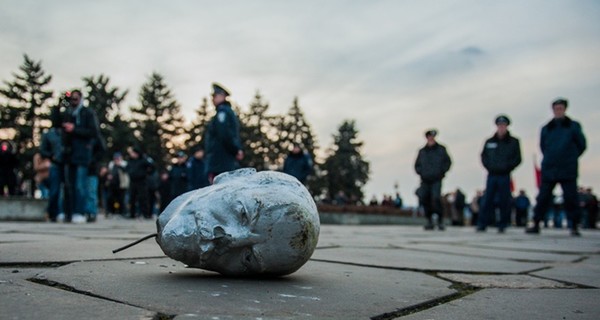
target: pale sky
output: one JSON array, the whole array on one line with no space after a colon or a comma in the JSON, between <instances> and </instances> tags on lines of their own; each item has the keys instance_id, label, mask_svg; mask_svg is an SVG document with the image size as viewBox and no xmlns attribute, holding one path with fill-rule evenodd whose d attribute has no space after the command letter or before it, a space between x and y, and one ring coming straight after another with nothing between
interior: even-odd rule
<instances>
[{"instance_id":1,"label":"pale sky","mask_svg":"<svg viewBox=\"0 0 600 320\"><path fill-rule=\"evenodd\" d=\"M540 159L538 144L540 127L552 117L550 103L557 97L567 97L571 103L567 113L581 123L588 140L588 149L580 160L580 184L600 190L600 153L596 137L600 136L600 1L448 1L444 0L404 1L142 1L54 1L0 0L0 80L12 80L26 53L54 77L50 88L58 91L82 85L82 76L105 74L110 77L112 85L131 90L125 106L136 104L139 89L153 71L163 74L189 121L203 97L209 96L211 82L218 81L231 88L235 102L245 109L258 89L269 104L271 114L285 114L296 96L323 150L332 144L332 135L345 119L354 119L364 144L363 155L371 165L371 178L365 190L366 201L374 194L392 193L396 181L407 204L415 204L414 191L419 182L413 166L417 151L425 142L423 134L426 129L437 128L440 132L438 140L447 147L454 163L442 187L447 192L459 187L471 197L475 190L483 187L486 175L479 158L484 140L493 134L495 116L505 112L512 120L511 133L521 139L523 162L513 174L517 188L526 188L530 196L535 196L533 157Z\"/></svg>"}]
</instances>

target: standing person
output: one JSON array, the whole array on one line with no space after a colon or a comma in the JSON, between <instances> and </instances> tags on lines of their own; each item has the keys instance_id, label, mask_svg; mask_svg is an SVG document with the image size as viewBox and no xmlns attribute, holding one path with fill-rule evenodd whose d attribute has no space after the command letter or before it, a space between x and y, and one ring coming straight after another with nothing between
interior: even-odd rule
<instances>
[{"instance_id":1,"label":"standing person","mask_svg":"<svg viewBox=\"0 0 600 320\"><path fill-rule=\"evenodd\" d=\"M294 144L292 149L284 161L283 172L293 176L299 180L304 185L308 176L311 173L313 164L312 159L308 153L303 151L299 144Z\"/></svg>"},{"instance_id":2,"label":"standing person","mask_svg":"<svg viewBox=\"0 0 600 320\"><path fill-rule=\"evenodd\" d=\"M519 194L514 200L515 216L515 220L516 226L523 227L525 226L528 218L528 214L531 203L527 195L526 194L525 190L521 189Z\"/></svg>"},{"instance_id":3,"label":"standing person","mask_svg":"<svg viewBox=\"0 0 600 320\"><path fill-rule=\"evenodd\" d=\"M189 182L189 189L194 190L205 187L209 185L208 179L206 171L206 165L204 159L204 151L199 145L193 149L193 154L188 162Z\"/></svg>"},{"instance_id":4,"label":"standing person","mask_svg":"<svg viewBox=\"0 0 600 320\"><path fill-rule=\"evenodd\" d=\"M454 203L454 207L456 214L457 222L456 220L456 225L463 226L465 225L464 218L464 210L466 206L466 197L464 193L462 192L460 188L457 188L455 192ZM453 220L453 224L454 226L454 222Z\"/></svg>"},{"instance_id":5,"label":"standing person","mask_svg":"<svg viewBox=\"0 0 600 320\"><path fill-rule=\"evenodd\" d=\"M244 155L241 144L239 119L234 112L229 101L230 92L221 85L217 83L213 83L212 101L217 111L216 115L212 118L207 127L205 145L207 170L209 182L212 184L215 176L221 173L233 170L239 168L239 161L243 159Z\"/></svg>"},{"instance_id":6,"label":"standing person","mask_svg":"<svg viewBox=\"0 0 600 320\"><path fill-rule=\"evenodd\" d=\"M62 122L59 108L52 108L51 115L51 119L52 127L45 132L42 136L40 148L40 153L43 158L50 159L51 163L49 174L49 194L47 211L49 220L51 222L57 222L57 217L61 210L61 187L64 176L63 148L62 127Z\"/></svg>"},{"instance_id":7,"label":"standing person","mask_svg":"<svg viewBox=\"0 0 600 320\"><path fill-rule=\"evenodd\" d=\"M599 208L598 205L598 200L591 187L588 187L586 190L587 197L585 205L588 214L587 217L587 228L596 229L597 220Z\"/></svg>"},{"instance_id":8,"label":"standing person","mask_svg":"<svg viewBox=\"0 0 600 320\"><path fill-rule=\"evenodd\" d=\"M80 90L74 90L66 95L69 99L69 104L62 122L65 166L65 197L64 201L65 217L65 222L80 222L85 222L84 214L88 195L88 169L93 157L93 149L96 138L99 136L97 118L94 111L84 106L82 94Z\"/></svg>"},{"instance_id":9,"label":"standing person","mask_svg":"<svg viewBox=\"0 0 600 320\"><path fill-rule=\"evenodd\" d=\"M124 217L127 215L127 206L125 201L125 197L130 185L130 180L129 175L127 172L127 164L123 159L121 152L115 152L113 155L113 160L110 164L109 162L107 180L108 190L107 213L107 217L113 214L117 213Z\"/></svg>"},{"instance_id":10,"label":"standing person","mask_svg":"<svg viewBox=\"0 0 600 320\"><path fill-rule=\"evenodd\" d=\"M171 169L169 171L170 194L173 199L186 192L189 190L189 182L187 162L188 158L185 152L179 150L177 153L176 163L172 165Z\"/></svg>"},{"instance_id":11,"label":"standing person","mask_svg":"<svg viewBox=\"0 0 600 320\"><path fill-rule=\"evenodd\" d=\"M578 160L586 148L586 140L580 124L565 115L568 105L568 101L564 99L559 99L552 102L553 119L541 129L540 146L543 157L541 168L541 183L534 210L534 225L526 230L527 233L536 234L540 233L539 225L550 206L552 201L552 192L556 184L560 184L563 191L564 205L571 222L571 236L580 236L578 229L580 214L578 203L577 187L578 167Z\"/></svg>"},{"instance_id":12,"label":"standing person","mask_svg":"<svg viewBox=\"0 0 600 320\"><path fill-rule=\"evenodd\" d=\"M127 169L130 179L130 218L135 219L138 215L138 209L141 216L146 219L151 219L152 217L148 195L148 177L154 169L154 166L150 159L144 154L141 148L137 147L128 147L127 151L130 158L127 165Z\"/></svg>"},{"instance_id":13,"label":"standing person","mask_svg":"<svg viewBox=\"0 0 600 320\"><path fill-rule=\"evenodd\" d=\"M469 205L469 209L471 213L471 219L470 223L472 226L476 226L478 220L484 193L482 190L476 190L476 194L475 195L472 199L470 204Z\"/></svg>"},{"instance_id":14,"label":"standing person","mask_svg":"<svg viewBox=\"0 0 600 320\"><path fill-rule=\"evenodd\" d=\"M34 180L35 180L37 188L40 192L40 197L43 199L49 199L49 185L50 183L49 178L50 172L51 162L49 158L44 158L40 152L36 152L33 157L33 168L35 172Z\"/></svg>"},{"instance_id":15,"label":"standing person","mask_svg":"<svg viewBox=\"0 0 600 320\"><path fill-rule=\"evenodd\" d=\"M512 198L510 187L510 174L521 162L521 156L520 143L518 139L510 134L508 127L510 124L510 119L505 115L501 115L495 118L495 123L497 128L495 134L485 142L481 155L481 160L483 165L488 172L485 194L477 226L477 231L484 232L492 219L492 216L495 212L495 199L500 212L500 219L497 224L499 234L504 233L506 228L510 225Z\"/></svg>"},{"instance_id":16,"label":"standing person","mask_svg":"<svg viewBox=\"0 0 600 320\"><path fill-rule=\"evenodd\" d=\"M441 231L445 229L443 222L443 213L441 199L441 194L442 180L451 167L452 162L445 147L436 141L437 131L433 129L426 131L425 136L427 141L425 146L419 150L417 158L414 166L416 173L421 177L421 182L418 194L428 222L425 226L425 230L433 230L434 227L432 217L433 213L437 213L439 218L438 221L438 227Z\"/></svg>"},{"instance_id":17,"label":"standing person","mask_svg":"<svg viewBox=\"0 0 600 320\"><path fill-rule=\"evenodd\" d=\"M7 140L2 140L0 143L0 196L5 194L5 186L7 189L7 195L16 195L17 191L17 176L16 172L19 162L16 153L16 149L12 142Z\"/></svg>"},{"instance_id":18,"label":"standing person","mask_svg":"<svg viewBox=\"0 0 600 320\"><path fill-rule=\"evenodd\" d=\"M96 117L94 113L95 121L97 127L92 149L93 155L89 165L88 164L87 179L87 192L85 210L85 214L87 218L87 222L95 222L97 219L98 208L99 182L99 176L100 166L99 161L107 150L106 142L100 133L100 128Z\"/></svg>"}]
</instances>

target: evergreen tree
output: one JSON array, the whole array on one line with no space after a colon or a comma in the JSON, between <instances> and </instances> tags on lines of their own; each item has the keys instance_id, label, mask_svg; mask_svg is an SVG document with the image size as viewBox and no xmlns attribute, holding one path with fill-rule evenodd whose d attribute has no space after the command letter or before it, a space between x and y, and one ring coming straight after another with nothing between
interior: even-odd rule
<instances>
[{"instance_id":1,"label":"evergreen tree","mask_svg":"<svg viewBox=\"0 0 600 320\"><path fill-rule=\"evenodd\" d=\"M334 145L330 151L330 154L323 165L326 171L328 194L331 199L335 198L339 191L343 191L347 198L353 203L363 200L363 193L362 189L368 180L369 176L369 163L364 160L360 152L363 142L359 141L357 137L358 133L356 129L354 120L345 120L338 129L338 133L333 136L334 140Z\"/></svg>"},{"instance_id":2,"label":"evergreen tree","mask_svg":"<svg viewBox=\"0 0 600 320\"><path fill-rule=\"evenodd\" d=\"M108 152L101 160L108 161L111 155L116 151L124 152L124 149L119 149L115 148L115 144L120 144L124 141L132 142L132 133L127 122L122 120L121 111L121 104L129 91L121 91L116 87L109 87L110 78L102 74L97 77L92 76L83 78L88 106L96 113L100 127L101 134L106 140ZM119 128L116 126L124 126Z\"/></svg>"},{"instance_id":3,"label":"evergreen tree","mask_svg":"<svg viewBox=\"0 0 600 320\"><path fill-rule=\"evenodd\" d=\"M270 169L271 164L280 156L276 151L275 144L271 141L267 135L271 130L270 118L266 113L269 107L269 105L263 101L259 91L257 91L253 100L250 105L248 113L241 113L240 118L241 125L240 132L240 136L245 154L241 164L244 167L252 167L259 171Z\"/></svg>"},{"instance_id":4,"label":"evergreen tree","mask_svg":"<svg viewBox=\"0 0 600 320\"><path fill-rule=\"evenodd\" d=\"M148 80L142 87L139 95L140 105L131 108L133 119L135 122L132 126L137 140L146 153L154 159L160 167L164 166L175 153L177 149L182 147L183 141L179 142L176 140L184 133L183 120L179 104L175 99L171 91L165 83L162 75L155 72L150 75Z\"/></svg>"},{"instance_id":5,"label":"evergreen tree","mask_svg":"<svg viewBox=\"0 0 600 320\"><path fill-rule=\"evenodd\" d=\"M108 152L107 157L111 157L115 152L119 152L124 153L128 146L132 146L137 142L134 135L134 131L132 127L130 122L123 118L123 116L118 112L113 118L110 125L111 130L112 130L107 138Z\"/></svg>"},{"instance_id":6,"label":"evergreen tree","mask_svg":"<svg viewBox=\"0 0 600 320\"><path fill-rule=\"evenodd\" d=\"M313 159L315 158L315 150L317 149L316 140L311 127L305 118L298 102L298 98L295 97L293 103L288 112L284 117L282 122L279 125L279 144L281 152L285 156L291 148L293 144L300 144L306 152L308 152Z\"/></svg>"},{"instance_id":7,"label":"evergreen tree","mask_svg":"<svg viewBox=\"0 0 600 320\"><path fill-rule=\"evenodd\" d=\"M199 145L203 146L204 142L204 136L206 129L206 127L209 122L214 114L214 113L209 111L209 107L206 97L202 99L202 102L196 111L196 117L192 122L190 126L186 131L187 137L185 144L188 149L192 148Z\"/></svg>"},{"instance_id":8,"label":"evergreen tree","mask_svg":"<svg viewBox=\"0 0 600 320\"><path fill-rule=\"evenodd\" d=\"M37 62L33 60L25 53L23 64L19 67L20 73L13 73L14 79L12 82L4 81L5 87L0 89L0 94L5 98L0 105L0 128L11 128L15 130L14 140L20 159L20 170L23 174L25 179L33 178L32 159L35 151L40 142L41 132L43 125L41 120L48 118L49 112L47 102L53 95L53 91L46 89L53 76L46 74L41 65L41 61Z\"/></svg>"}]
</instances>

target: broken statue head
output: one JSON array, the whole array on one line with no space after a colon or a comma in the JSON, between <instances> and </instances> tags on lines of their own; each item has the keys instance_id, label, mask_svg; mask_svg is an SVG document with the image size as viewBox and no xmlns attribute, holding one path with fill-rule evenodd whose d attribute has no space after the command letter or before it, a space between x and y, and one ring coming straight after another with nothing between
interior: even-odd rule
<instances>
[{"instance_id":1,"label":"broken statue head","mask_svg":"<svg viewBox=\"0 0 600 320\"><path fill-rule=\"evenodd\" d=\"M221 174L214 179L214 185L185 193L173 200L157 219L158 232L157 241L166 255L191 267L215 271L227 275L243 276L248 275L285 275L295 272L310 258L317 244L320 226L317 208L308 190L292 176L279 172L269 171L257 172L253 169L245 168Z\"/></svg>"}]
</instances>

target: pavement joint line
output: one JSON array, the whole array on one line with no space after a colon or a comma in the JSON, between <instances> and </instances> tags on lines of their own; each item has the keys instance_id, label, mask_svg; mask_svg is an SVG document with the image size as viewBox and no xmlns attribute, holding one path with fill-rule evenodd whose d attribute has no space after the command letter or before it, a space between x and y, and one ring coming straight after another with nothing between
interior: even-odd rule
<instances>
[{"instance_id":1,"label":"pavement joint line","mask_svg":"<svg viewBox=\"0 0 600 320\"><path fill-rule=\"evenodd\" d=\"M0 268L13 268L17 267L24 268L55 268L60 267L74 263L83 262L92 262L117 261L140 260L145 259L149 260L166 258L166 256L149 256L147 257L129 257L117 258L95 259L72 260L66 261L55 261L51 262L47 261L39 262L4 262L0 263Z\"/></svg>"},{"instance_id":2,"label":"pavement joint line","mask_svg":"<svg viewBox=\"0 0 600 320\"><path fill-rule=\"evenodd\" d=\"M383 269L401 271L407 271L423 273L429 274L432 273L456 273L478 275L513 275L516 273L492 272L488 273L479 271L458 271L454 270L434 269L423 269L400 267L382 266L348 262L322 259L312 259L311 257L310 261L330 263L371 268Z\"/></svg>"},{"instance_id":3,"label":"pavement joint line","mask_svg":"<svg viewBox=\"0 0 600 320\"><path fill-rule=\"evenodd\" d=\"M371 317L372 320L390 320L427 310L462 298L477 292L478 291L483 290L483 288L478 288L460 283L453 283L449 288L457 290L455 293L430 300L414 305L394 311ZM447 281L449 280L445 279L443 280Z\"/></svg>"},{"instance_id":4,"label":"pavement joint line","mask_svg":"<svg viewBox=\"0 0 600 320\"><path fill-rule=\"evenodd\" d=\"M526 263L535 263L544 264L557 263L560 261L546 260L538 260L518 258L505 258L488 256L482 255L463 253L451 253L440 250L425 249L413 248L409 248L388 244L392 248L418 252L436 253L449 254L453 255L470 257L490 259L519 262ZM512 251L511 249L506 251ZM575 260L571 262L575 262Z\"/></svg>"},{"instance_id":5,"label":"pavement joint line","mask_svg":"<svg viewBox=\"0 0 600 320\"><path fill-rule=\"evenodd\" d=\"M0 268L56 268L64 266L72 263L76 261L62 261L60 262L6 262L0 263Z\"/></svg>"},{"instance_id":6,"label":"pavement joint line","mask_svg":"<svg viewBox=\"0 0 600 320\"><path fill-rule=\"evenodd\" d=\"M148 310L156 313L152 320L165 320L174 319L177 315L168 315L154 310L150 310L144 307L122 301L99 295L93 293L88 291L80 290L74 287L58 282L36 276L31 278L26 279L26 281L50 287L61 290L94 298L112 302L124 305L141 309Z\"/></svg>"},{"instance_id":7,"label":"pavement joint line","mask_svg":"<svg viewBox=\"0 0 600 320\"><path fill-rule=\"evenodd\" d=\"M515 251L520 252L543 253L555 254L566 255L575 255L577 256L595 254L600 254L600 251L590 252L563 251L557 250L538 250L534 249L516 248L497 247L473 244L469 244L464 246L466 247L481 248L485 249L496 250Z\"/></svg>"}]
</instances>

